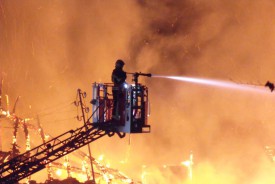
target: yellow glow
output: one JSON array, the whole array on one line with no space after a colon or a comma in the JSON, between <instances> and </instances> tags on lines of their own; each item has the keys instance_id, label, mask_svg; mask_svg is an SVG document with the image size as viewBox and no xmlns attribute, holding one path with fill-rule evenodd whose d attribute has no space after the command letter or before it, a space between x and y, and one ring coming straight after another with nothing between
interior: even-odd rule
<instances>
[{"instance_id":1,"label":"yellow glow","mask_svg":"<svg viewBox=\"0 0 275 184\"><path fill-rule=\"evenodd\" d=\"M104 157L104 155L102 153L98 158L99 161L103 161Z\"/></svg>"},{"instance_id":2,"label":"yellow glow","mask_svg":"<svg viewBox=\"0 0 275 184\"><path fill-rule=\"evenodd\" d=\"M10 156L7 156L4 161L5 162L7 162L8 161Z\"/></svg>"},{"instance_id":3,"label":"yellow glow","mask_svg":"<svg viewBox=\"0 0 275 184\"><path fill-rule=\"evenodd\" d=\"M26 151L29 151L31 149L30 140L30 135L28 133L26 141Z\"/></svg>"},{"instance_id":4,"label":"yellow glow","mask_svg":"<svg viewBox=\"0 0 275 184\"><path fill-rule=\"evenodd\" d=\"M57 169L56 171L56 175L61 176L62 174L62 170L61 169Z\"/></svg>"},{"instance_id":5,"label":"yellow glow","mask_svg":"<svg viewBox=\"0 0 275 184\"><path fill-rule=\"evenodd\" d=\"M132 183L134 181L131 179L127 179L123 181L127 183Z\"/></svg>"},{"instance_id":6,"label":"yellow glow","mask_svg":"<svg viewBox=\"0 0 275 184\"><path fill-rule=\"evenodd\" d=\"M63 164L66 169L68 165L68 164L69 163L65 162Z\"/></svg>"},{"instance_id":7,"label":"yellow glow","mask_svg":"<svg viewBox=\"0 0 275 184\"><path fill-rule=\"evenodd\" d=\"M107 168L110 168L111 165L109 161L106 165Z\"/></svg>"},{"instance_id":8,"label":"yellow glow","mask_svg":"<svg viewBox=\"0 0 275 184\"><path fill-rule=\"evenodd\" d=\"M76 177L78 181L83 182L87 181L87 176L84 174L78 173L80 174L76 174L75 177Z\"/></svg>"},{"instance_id":9,"label":"yellow glow","mask_svg":"<svg viewBox=\"0 0 275 184\"><path fill-rule=\"evenodd\" d=\"M45 135L45 140L48 140L50 136L49 135Z\"/></svg>"},{"instance_id":10,"label":"yellow glow","mask_svg":"<svg viewBox=\"0 0 275 184\"><path fill-rule=\"evenodd\" d=\"M15 136L14 135L12 140L14 141L12 142L13 144L17 142L17 140Z\"/></svg>"},{"instance_id":11,"label":"yellow glow","mask_svg":"<svg viewBox=\"0 0 275 184\"><path fill-rule=\"evenodd\" d=\"M124 160L122 160L118 163L125 164L127 162Z\"/></svg>"},{"instance_id":12,"label":"yellow glow","mask_svg":"<svg viewBox=\"0 0 275 184\"><path fill-rule=\"evenodd\" d=\"M8 114L6 111L1 111L1 114L5 116Z\"/></svg>"},{"instance_id":13,"label":"yellow glow","mask_svg":"<svg viewBox=\"0 0 275 184\"><path fill-rule=\"evenodd\" d=\"M109 182L109 178L107 174L104 173L103 175L103 179L107 182Z\"/></svg>"},{"instance_id":14,"label":"yellow glow","mask_svg":"<svg viewBox=\"0 0 275 184\"><path fill-rule=\"evenodd\" d=\"M82 162L82 171L86 172L85 171L87 170L87 163L84 159Z\"/></svg>"},{"instance_id":15,"label":"yellow glow","mask_svg":"<svg viewBox=\"0 0 275 184\"><path fill-rule=\"evenodd\" d=\"M109 178L112 179L114 179L114 175L110 174L109 173Z\"/></svg>"},{"instance_id":16,"label":"yellow glow","mask_svg":"<svg viewBox=\"0 0 275 184\"><path fill-rule=\"evenodd\" d=\"M181 162L181 164L187 167L190 167L192 164L192 162L188 160L188 161Z\"/></svg>"},{"instance_id":17,"label":"yellow glow","mask_svg":"<svg viewBox=\"0 0 275 184\"><path fill-rule=\"evenodd\" d=\"M9 116L9 97L10 96L6 95L5 94L6 98L7 110Z\"/></svg>"},{"instance_id":18,"label":"yellow glow","mask_svg":"<svg viewBox=\"0 0 275 184\"><path fill-rule=\"evenodd\" d=\"M32 118L25 118L24 121L27 122L32 120Z\"/></svg>"}]
</instances>

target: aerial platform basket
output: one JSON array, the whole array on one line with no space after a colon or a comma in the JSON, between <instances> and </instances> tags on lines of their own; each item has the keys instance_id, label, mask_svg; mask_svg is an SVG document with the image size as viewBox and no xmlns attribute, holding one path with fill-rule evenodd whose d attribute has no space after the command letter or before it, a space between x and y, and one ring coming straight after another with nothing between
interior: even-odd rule
<instances>
[{"instance_id":1,"label":"aerial platform basket","mask_svg":"<svg viewBox=\"0 0 275 184\"><path fill-rule=\"evenodd\" d=\"M149 104L148 89L146 86L139 84L127 84L125 83L118 101L118 105L116 109L119 112L113 115L114 102L113 95L113 91L114 87L112 83L94 83L92 87L93 92L92 107L93 116L92 117L93 124L97 125L110 124L117 126L118 132L131 133L150 133L150 125L148 124L149 108Z\"/></svg>"}]
</instances>

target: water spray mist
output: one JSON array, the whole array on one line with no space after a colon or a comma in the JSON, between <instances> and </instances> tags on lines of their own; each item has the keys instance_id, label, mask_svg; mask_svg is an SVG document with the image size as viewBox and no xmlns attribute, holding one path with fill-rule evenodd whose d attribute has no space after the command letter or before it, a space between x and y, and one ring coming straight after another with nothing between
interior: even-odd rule
<instances>
[{"instance_id":1,"label":"water spray mist","mask_svg":"<svg viewBox=\"0 0 275 184\"><path fill-rule=\"evenodd\" d=\"M251 85L239 84L229 81L218 80L208 79L198 78L182 76L172 76L156 75L152 75L152 77L169 79L176 80L184 82L194 83L203 85L214 86L218 87L229 88L238 90L249 91L254 92L265 93L267 92L266 88L265 88L262 86ZM270 88L270 87L266 85L266 86ZM272 92L272 89L271 90Z\"/></svg>"}]
</instances>

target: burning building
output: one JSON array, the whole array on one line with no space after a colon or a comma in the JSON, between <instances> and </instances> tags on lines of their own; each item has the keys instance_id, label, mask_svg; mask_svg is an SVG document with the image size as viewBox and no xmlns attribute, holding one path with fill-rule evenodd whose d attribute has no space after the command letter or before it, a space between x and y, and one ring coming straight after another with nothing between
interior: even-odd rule
<instances>
[{"instance_id":1,"label":"burning building","mask_svg":"<svg viewBox=\"0 0 275 184\"><path fill-rule=\"evenodd\" d=\"M153 74L230 81L234 83L262 85L268 80L272 83L275 76L274 67L274 4L273 0L253 1L209 1L197 0L169 1L171 0L104 1L33 1L0 0L0 70L7 79L6 92L10 97L12 105L18 95L22 96L16 112L19 117L36 117L37 112L43 124L44 131L56 136L82 125L75 118L76 110L69 105L75 97L75 90L81 88L90 94L92 82L111 82L110 75L116 59L123 58L126 64L125 69L129 72L140 71ZM274 93L259 93L243 90L237 90L157 78L145 79L141 81L150 88L150 102L152 129L150 134L143 136L132 135L121 140L117 138L97 140L91 147L94 155L104 154L114 168L118 168L132 177L140 181L142 165L171 165L182 162L182 158L188 158L188 153L192 150L196 159L193 171L193 183L218 183L229 184L250 183L254 184L265 183L274 183L274 165L269 155L274 144ZM2 127L2 150L10 146L14 126L12 129ZM47 171L31 178L36 179L40 177L47 178ZM24 139L24 133L17 134ZM24 150L25 143L20 144Z\"/></svg>"}]
</instances>

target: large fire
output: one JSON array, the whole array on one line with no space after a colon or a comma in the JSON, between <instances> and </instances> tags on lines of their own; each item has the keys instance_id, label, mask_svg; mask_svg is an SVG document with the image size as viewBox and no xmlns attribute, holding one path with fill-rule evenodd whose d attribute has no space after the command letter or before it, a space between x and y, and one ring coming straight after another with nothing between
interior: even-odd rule
<instances>
[{"instance_id":1,"label":"large fire","mask_svg":"<svg viewBox=\"0 0 275 184\"><path fill-rule=\"evenodd\" d=\"M49 137L53 137L83 124L76 120L77 111L73 104L77 88L84 89L90 99L92 82L111 82L110 76L116 59L121 58L126 62L125 70L129 72L141 71L166 76L188 76L226 81L242 84L262 85L268 80L272 81L275 77L275 48L274 13L275 5L273 0L252 1L246 0L237 1L193 0L174 1L168 0L106 1L74 0L44 1L30 0L26 1L0 0L0 75L4 82L2 87L0 122L1 149L4 152L18 149L21 153L44 141ZM146 135L131 135L123 139L115 138L104 138L91 143L92 156L104 155L103 160L97 162L99 169L95 172L101 173L107 169L116 168L130 178L143 183L185 183L238 184L247 183L251 184L274 183L274 162L275 126L274 101L273 92L268 95L230 89L226 89L157 78L145 79L141 81L149 88L152 132ZM67 178L69 168L71 176L83 181L92 176L87 169L90 165L85 157L88 149L80 149L83 154L79 157L70 155L68 160L61 159L58 165L48 165L46 169L30 178L43 183L47 178ZM103 181L111 180L113 173L104 173ZM14 114L12 107L19 95L21 96ZM38 117L45 134L43 139L36 117ZM190 149L195 157L190 160ZM22 131L25 122L28 128ZM131 77L126 79L131 84Z\"/></svg>"}]
</instances>

